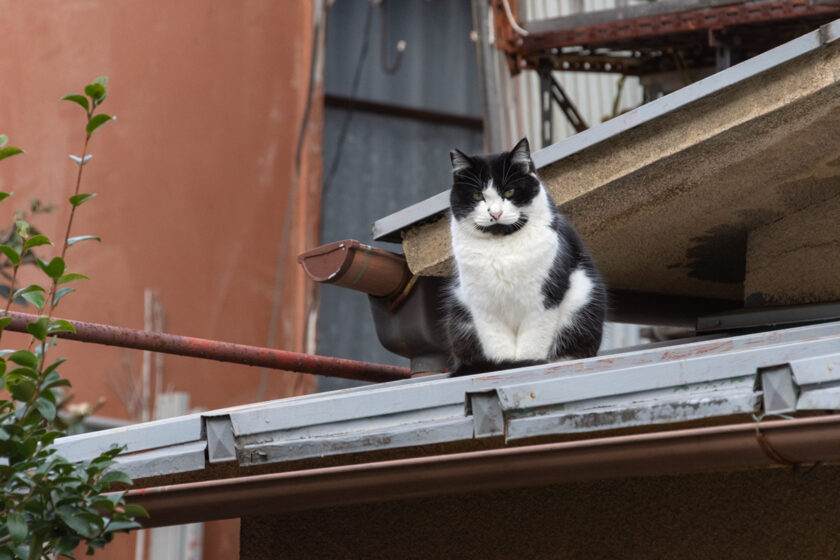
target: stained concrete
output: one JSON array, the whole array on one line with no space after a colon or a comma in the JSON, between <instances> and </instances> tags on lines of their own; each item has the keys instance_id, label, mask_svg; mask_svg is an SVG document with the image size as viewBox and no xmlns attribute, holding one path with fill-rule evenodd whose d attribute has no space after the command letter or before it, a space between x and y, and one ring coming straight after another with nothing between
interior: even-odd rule
<instances>
[{"instance_id":1,"label":"stained concrete","mask_svg":"<svg viewBox=\"0 0 840 560\"><path fill-rule=\"evenodd\" d=\"M747 266L748 239L756 236L771 244L770 236L782 232L767 226L840 192L840 44L833 43L698 101L596 144L541 170L540 175L560 207L583 236L611 289L743 301L746 287L761 281L747 277L759 268ZM447 275L451 258L446 219L404 232L404 250L413 273ZM840 300L840 282L831 287L811 275L799 275L791 263L778 265L772 272L778 279L795 277L799 289L783 301L790 303L821 301ZM783 232L788 246L838 243L838 228L834 227L811 231L804 220ZM837 262L827 254L823 261Z\"/></svg>"},{"instance_id":2,"label":"stained concrete","mask_svg":"<svg viewBox=\"0 0 840 560\"><path fill-rule=\"evenodd\" d=\"M245 560L296 558L424 559L429 558L487 559L518 558L584 559L715 558L741 559L836 558L840 553L840 533L837 529L837 503L840 498L840 467L819 467L805 476L780 468L674 477L636 478L471 494L453 494L444 497L370 504L262 517L242 518L240 559Z\"/></svg>"},{"instance_id":3,"label":"stained concrete","mask_svg":"<svg viewBox=\"0 0 840 560\"><path fill-rule=\"evenodd\" d=\"M840 200L840 195L823 202L818 202L802 210L786 216L778 221L750 232L748 241L746 267L747 279L745 290L747 305L754 306L824 301L836 298L840 273ZM834 193L840 193L840 179L831 186ZM779 275L779 269L789 272Z\"/></svg>"}]
</instances>

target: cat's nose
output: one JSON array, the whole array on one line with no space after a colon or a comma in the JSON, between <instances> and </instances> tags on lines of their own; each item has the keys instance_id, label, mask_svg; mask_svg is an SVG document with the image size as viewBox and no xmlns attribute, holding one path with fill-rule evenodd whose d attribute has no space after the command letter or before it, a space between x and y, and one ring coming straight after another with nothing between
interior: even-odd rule
<instances>
[{"instance_id":1,"label":"cat's nose","mask_svg":"<svg viewBox=\"0 0 840 560\"><path fill-rule=\"evenodd\" d=\"M494 220L498 220L499 218L502 214L502 209L500 208L491 208L490 207L489 212L491 216Z\"/></svg>"}]
</instances>

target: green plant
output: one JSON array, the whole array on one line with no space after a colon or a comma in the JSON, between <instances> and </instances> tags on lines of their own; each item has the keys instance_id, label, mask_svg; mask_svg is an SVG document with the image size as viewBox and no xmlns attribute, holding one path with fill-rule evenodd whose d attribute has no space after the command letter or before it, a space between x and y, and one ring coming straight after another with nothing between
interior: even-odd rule
<instances>
[{"instance_id":1,"label":"green plant","mask_svg":"<svg viewBox=\"0 0 840 560\"><path fill-rule=\"evenodd\" d=\"M67 250L77 243L100 239L90 235L70 237L73 219L79 207L96 195L79 192L83 171L91 156L86 152L93 133L114 117L96 111L107 96L107 79L99 78L85 87L85 95L71 93L63 98L81 106L85 112L85 141L81 156L70 156L78 166L73 197L69 199L71 210L59 254L48 260L42 259L33 252L34 248L54 246L50 239L30 226L23 214L16 214L14 226L3 236L0 251L8 262L4 264L10 284L4 310L0 316L0 338L13 319L8 313L12 302L21 298L38 308L39 317L25 326L32 338L28 349L0 351L0 379L10 398L0 400L0 546L0 559L40 559L60 555L72 558L76 547L84 542L88 554L108 543L115 533L139 527L134 517L147 514L142 507L125 503L124 492L112 492L112 485L129 486L132 482L126 474L113 468L120 448L113 448L90 460L74 463L58 455L51 446L56 438L63 435L64 426L59 415L64 389L71 384L57 372L66 359L48 360L49 351L56 344L56 334L76 330L69 321L53 318L54 310L62 299L74 290L68 284L87 279L84 275L68 271L66 263ZM47 279L46 287L36 284L17 287L19 268L27 262L36 264ZM19 148L7 145L7 138L0 134L0 160L22 153ZM32 203L31 213L44 209L39 203ZM0 192L0 201L12 194Z\"/></svg>"}]
</instances>

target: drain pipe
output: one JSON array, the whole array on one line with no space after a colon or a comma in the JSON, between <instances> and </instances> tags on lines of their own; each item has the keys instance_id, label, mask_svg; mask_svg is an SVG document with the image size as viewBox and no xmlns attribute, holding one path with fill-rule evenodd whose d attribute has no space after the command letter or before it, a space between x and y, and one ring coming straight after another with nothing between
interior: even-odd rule
<instances>
[{"instance_id":1,"label":"drain pipe","mask_svg":"<svg viewBox=\"0 0 840 560\"><path fill-rule=\"evenodd\" d=\"M151 519L141 520L148 527L257 515L292 512L364 503L510 488L559 484L589 480L697 473L840 460L840 416L822 416L797 419L678 430L397 460L163 486L128 491L126 501L144 506L149 511Z\"/></svg>"},{"instance_id":2,"label":"drain pipe","mask_svg":"<svg viewBox=\"0 0 840 560\"><path fill-rule=\"evenodd\" d=\"M315 282L331 284L369 294L369 301L378 339L385 348L394 353L410 359L412 375L446 371L449 349L440 324L440 302L444 279L412 276L404 256L363 244L356 240L348 239L327 244L299 254L298 260L307 275Z\"/></svg>"}]
</instances>

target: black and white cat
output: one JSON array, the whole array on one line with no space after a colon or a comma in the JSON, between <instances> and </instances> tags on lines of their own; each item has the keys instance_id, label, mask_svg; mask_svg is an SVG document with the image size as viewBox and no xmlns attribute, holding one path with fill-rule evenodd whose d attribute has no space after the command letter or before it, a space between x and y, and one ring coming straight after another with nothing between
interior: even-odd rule
<instances>
[{"instance_id":1,"label":"black and white cat","mask_svg":"<svg viewBox=\"0 0 840 560\"><path fill-rule=\"evenodd\" d=\"M559 360L594 356L600 346L606 307L606 289L594 264L577 234L561 214L535 172L527 139L523 139L510 151L499 154L468 156L457 150L452 150L453 184L450 197L452 245L456 268L445 303L446 328L453 358L452 375L462 375Z\"/></svg>"}]
</instances>

